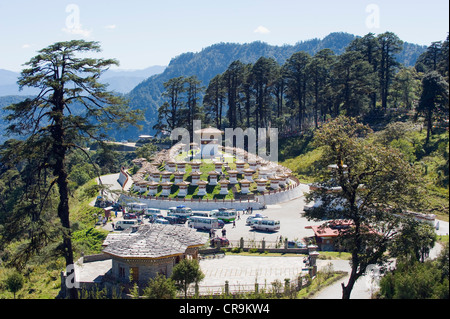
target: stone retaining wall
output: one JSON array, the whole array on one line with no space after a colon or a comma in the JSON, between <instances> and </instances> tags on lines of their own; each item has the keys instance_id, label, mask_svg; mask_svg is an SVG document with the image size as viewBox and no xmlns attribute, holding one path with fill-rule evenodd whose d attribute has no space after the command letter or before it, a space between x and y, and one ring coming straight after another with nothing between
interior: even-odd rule
<instances>
[{"instance_id":1,"label":"stone retaining wall","mask_svg":"<svg viewBox=\"0 0 450 319\"><path fill-rule=\"evenodd\" d=\"M175 198L167 199L151 199L135 197L126 195L122 195L118 200L125 203L140 202L146 204L151 208L168 209L168 208L180 205L184 205L194 210L199 211L208 211L222 207L238 209L242 210L251 207L254 209L262 209L262 204L256 201L252 201L244 200L241 201L237 200L207 200Z\"/></svg>"},{"instance_id":2,"label":"stone retaining wall","mask_svg":"<svg viewBox=\"0 0 450 319\"><path fill-rule=\"evenodd\" d=\"M168 208L180 205L185 205L193 210L208 211L222 207L227 208L232 208L240 210L249 208L250 207L254 209L261 209L267 205L273 205L289 201L301 197L303 193L308 191L309 187L305 184L301 184L296 181L296 185L293 187L287 190L274 191L268 194L255 196L255 200L241 200L237 199L233 200L206 200L196 199L174 198L157 198L159 199L136 196L122 195L118 200L125 203L140 202L145 203L150 208L168 209Z\"/></svg>"}]
</instances>

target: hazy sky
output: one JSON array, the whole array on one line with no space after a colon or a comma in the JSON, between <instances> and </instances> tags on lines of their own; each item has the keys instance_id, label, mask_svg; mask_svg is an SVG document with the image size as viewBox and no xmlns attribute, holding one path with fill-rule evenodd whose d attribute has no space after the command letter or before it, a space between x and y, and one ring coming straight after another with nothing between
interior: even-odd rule
<instances>
[{"instance_id":1,"label":"hazy sky","mask_svg":"<svg viewBox=\"0 0 450 319\"><path fill-rule=\"evenodd\" d=\"M362 36L370 32L377 34L387 31L393 31L404 41L425 45L447 38L449 22L449 0L406 1L396 0L310 0L306 1L294 0L168 0L161 1L145 0L129 0L125 1L111 0L0 0L0 68L17 71L39 50L55 42L81 38L100 42L103 49L102 57L119 59L122 69L142 69L152 65L167 65L173 57L187 51L197 52L213 43L224 42L246 43L258 40L274 45L292 44L313 38L322 38L331 32L346 32Z\"/></svg>"}]
</instances>

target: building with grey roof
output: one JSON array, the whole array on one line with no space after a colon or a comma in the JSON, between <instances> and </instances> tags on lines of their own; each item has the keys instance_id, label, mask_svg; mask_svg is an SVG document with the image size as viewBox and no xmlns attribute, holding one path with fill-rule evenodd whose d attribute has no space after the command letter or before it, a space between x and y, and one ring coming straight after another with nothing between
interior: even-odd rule
<instances>
[{"instance_id":1,"label":"building with grey roof","mask_svg":"<svg viewBox=\"0 0 450 319\"><path fill-rule=\"evenodd\" d=\"M190 258L197 259L199 247L203 246L207 241L206 237L189 228L174 225L152 224L146 224L138 227L129 229L120 233L112 233L108 235L104 242L104 246L103 253L110 255L112 259L112 263L111 276L115 279L120 281L127 282L131 274L133 281L138 282L145 282L159 274L170 276L172 272L173 267L184 258Z\"/></svg>"}]
</instances>

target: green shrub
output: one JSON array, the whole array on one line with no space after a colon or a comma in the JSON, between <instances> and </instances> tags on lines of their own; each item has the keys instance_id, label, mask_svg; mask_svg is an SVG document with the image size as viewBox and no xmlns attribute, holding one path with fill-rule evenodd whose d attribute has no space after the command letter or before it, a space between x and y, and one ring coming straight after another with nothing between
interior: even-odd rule
<instances>
[{"instance_id":1,"label":"green shrub","mask_svg":"<svg viewBox=\"0 0 450 319\"><path fill-rule=\"evenodd\" d=\"M85 254L94 254L102 252L102 244L106 237L108 233L107 231L99 230L95 228L89 228L87 229L83 229L73 232L72 237L75 249L78 251L82 251Z\"/></svg>"}]
</instances>

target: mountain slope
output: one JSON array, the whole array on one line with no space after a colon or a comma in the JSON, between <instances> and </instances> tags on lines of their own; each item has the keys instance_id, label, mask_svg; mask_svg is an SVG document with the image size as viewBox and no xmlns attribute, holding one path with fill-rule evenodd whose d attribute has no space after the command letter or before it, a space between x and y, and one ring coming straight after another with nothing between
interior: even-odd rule
<instances>
[{"instance_id":1,"label":"mountain slope","mask_svg":"<svg viewBox=\"0 0 450 319\"><path fill-rule=\"evenodd\" d=\"M165 70L166 66L152 66L142 70L109 70L104 73L101 78L101 82L109 84L109 89L116 92L120 93L125 94L129 92L139 84L139 83L153 75L162 73Z\"/></svg>"},{"instance_id":2,"label":"mountain slope","mask_svg":"<svg viewBox=\"0 0 450 319\"><path fill-rule=\"evenodd\" d=\"M261 42L254 42L245 44L227 43L220 43L212 45L195 54L191 52L182 54L172 59L169 65L163 73L151 77L137 85L128 95L132 109L145 109L145 119L143 132L132 129L126 132L118 132L115 137L119 139L135 138L140 134L154 134L152 128L156 121L158 108L163 102L161 95L164 91L163 83L174 77L196 75L205 87L215 75L224 72L233 61L239 60L244 63L255 63L261 56L274 58L279 64L283 64L294 52L304 51L312 55L324 48L329 48L339 55L343 53L348 44L357 37L347 33L338 32L330 34L322 39L316 39L300 42L294 45L274 46ZM420 54L425 51L426 47L413 44L405 43L405 48L397 57L399 62L407 66L412 66Z\"/></svg>"}]
</instances>

